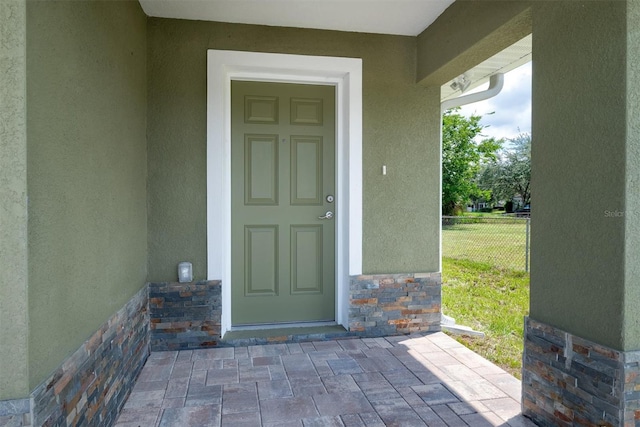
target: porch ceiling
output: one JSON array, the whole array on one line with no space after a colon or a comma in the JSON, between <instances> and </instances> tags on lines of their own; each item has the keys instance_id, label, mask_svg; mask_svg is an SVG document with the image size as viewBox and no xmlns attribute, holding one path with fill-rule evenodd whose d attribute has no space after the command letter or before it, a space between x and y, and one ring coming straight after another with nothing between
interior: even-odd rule
<instances>
[{"instance_id":1,"label":"porch ceiling","mask_svg":"<svg viewBox=\"0 0 640 427\"><path fill-rule=\"evenodd\" d=\"M325 0L319 1L315 0L138 0L147 16L171 18L291 27L416 36L431 24L455 0Z\"/></svg>"},{"instance_id":2,"label":"porch ceiling","mask_svg":"<svg viewBox=\"0 0 640 427\"><path fill-rule=\"evenodd\" d=\"M156 17L291 27L412 36L417 36L434 22L455 0L201 0L138 0L147 16ZM531 60L531 35L467 71L464 75L471 83L465 92L487 82L490 76L498 72L505 73ZM441 97L442 101L460 96L462 92L451 87L451 81L442 86Z\"/></svg>"}]
</instances>

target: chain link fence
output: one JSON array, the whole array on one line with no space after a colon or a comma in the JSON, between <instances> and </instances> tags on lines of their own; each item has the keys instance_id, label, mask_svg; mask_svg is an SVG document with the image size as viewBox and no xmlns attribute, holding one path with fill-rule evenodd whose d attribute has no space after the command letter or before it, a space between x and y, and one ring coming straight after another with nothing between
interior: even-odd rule
<instances>
[{"instance_id":1,"label":"chain link fence","mask_svg":"<svg viewBox=\"0 0 640 427\"><path fill-rule=\"evenodd\" d=\"M499 217L442 216L442 253L443 257L468 260L486 263L502 268L529 271L530 253L530 217L503 216Z\"/></svg>"}]
</instances>

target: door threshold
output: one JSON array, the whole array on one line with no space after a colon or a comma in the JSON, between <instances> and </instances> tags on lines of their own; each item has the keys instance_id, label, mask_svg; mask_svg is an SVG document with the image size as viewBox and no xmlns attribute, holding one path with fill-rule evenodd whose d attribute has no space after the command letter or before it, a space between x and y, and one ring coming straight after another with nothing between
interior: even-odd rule
<instances>
[{"instance_id":1,"label":"door threshold","mask_svg":"<svg viewBox=\"0 0 640 427\"><path fill-rule=\"evenodd\" d=\"M225 334L221 341L221 345L225 346L238 346L259 345L281 343L292 343L314 341L321 341L351 337L355 337L354 333L347 331L344 327L333 322L310 322L308 323L303 323L259 325L235 327L230 331Z\"/></svg>"},{"instance_id":2,"label":"door threshold","mask_svg":"<svg viewBox=\"0 0 640 427\"><path fill-rule=\"evenodd\" d=\"M331 326L335 326L338 324L334 321L315 321L313 322L302 322L280 323L249 324L243 325L232 326L230 330L231 332L236 331L252 330L275 329L300 328L317 327Z\"/></svg>"}]
</instances>

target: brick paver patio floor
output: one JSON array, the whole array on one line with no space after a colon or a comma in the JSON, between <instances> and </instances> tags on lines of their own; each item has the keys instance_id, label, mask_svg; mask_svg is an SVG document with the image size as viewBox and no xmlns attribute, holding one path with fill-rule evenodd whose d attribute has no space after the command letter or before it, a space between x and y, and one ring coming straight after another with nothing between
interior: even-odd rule
<instances>
[{"instance_id":1,"label":"brick paver patio floor","mask_svg":"<svg viewBox=\"0 0 640 427\"><path fill-rule=\"evenodd\" d=\"M116 427L221 426L450 426L534 426L520 414L521 382L441 332L432 334L379 338L345 339L329 341L151 353L117 421Z\"/></svg>"}]
</instances>

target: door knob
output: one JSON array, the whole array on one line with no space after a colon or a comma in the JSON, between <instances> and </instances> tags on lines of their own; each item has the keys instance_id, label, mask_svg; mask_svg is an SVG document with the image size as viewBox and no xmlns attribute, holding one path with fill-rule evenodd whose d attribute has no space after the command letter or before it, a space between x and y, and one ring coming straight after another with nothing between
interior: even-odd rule
<instances>
[{"instance_id":1,"label":"door knob","mask_svg":"<svg viewBox=\"0 0 640 427\"><path fill-rule=\"evenodd\" d=\"M333 218L333 212L329 211L328 210L325 214L325 215L318 217L318 219L329 219L329 220Z\"/></svg>"}]
</instances>

